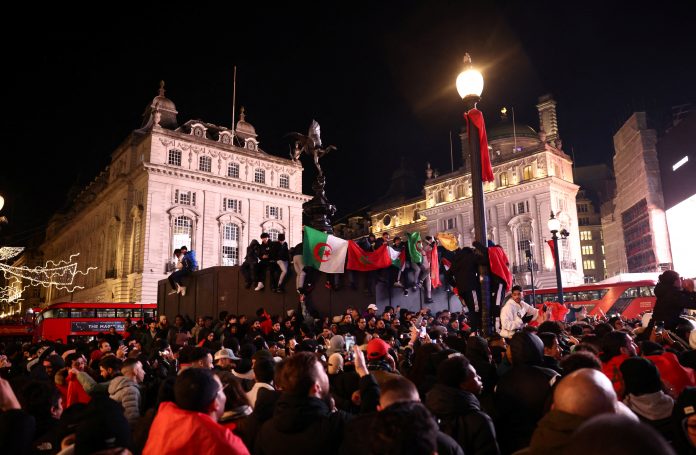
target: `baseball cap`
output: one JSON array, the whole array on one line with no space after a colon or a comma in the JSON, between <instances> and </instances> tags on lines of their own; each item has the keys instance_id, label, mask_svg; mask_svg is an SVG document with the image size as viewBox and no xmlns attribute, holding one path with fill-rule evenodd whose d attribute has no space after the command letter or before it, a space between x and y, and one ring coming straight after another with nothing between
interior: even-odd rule
<instances>
[{"instance_id":1,"label":"baseball cap","mask_svg":"<svg viewBox=\"0 0 696 455\"><path fill-rule=\"evenodd\" d=\"M368 360L373 360L382 358L388 354L389 345L383 340L378 338L374 338L370 340L367 346L367 356Z\"/></svg>"},{"instance_id":2,"label":"baseball cap","mask_svg":"<svg viewBox=\"0 0 696 455\"><path fill-rule=\"evenodd\" d=\"M367 309L371 309L377 311L378 309L377 305L373 303L373 304L368 305Z\"/></svg>"},{"instance_id":3,"label":"baseball cap","mask_svg":"<svg viewBox=\"0 0 696 455\"><path fill-rule=\"evenodd\" d=\"M214 358L214 360L227 359L236 360L240 360L240 358L236 356L232 350L228 348L223 348L215 353Z\"/></svg>"}]
</instances>

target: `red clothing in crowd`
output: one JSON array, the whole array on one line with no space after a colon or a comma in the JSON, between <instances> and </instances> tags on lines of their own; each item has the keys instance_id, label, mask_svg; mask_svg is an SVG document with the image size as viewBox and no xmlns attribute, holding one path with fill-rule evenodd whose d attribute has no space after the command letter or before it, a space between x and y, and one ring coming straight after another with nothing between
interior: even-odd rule
<instances>
[{"instance_id":1,"label":"red clothing in crowd","mask_svg":"<svg viewBox=\"0 0 696 455\"><path fill-rule=\"evenodd\" d=\"M607 362L602 362L602 371L611 381L615 391L619 400L622 400L624 396L624 385L622 375L620 370L620 366L624 361L630 357L626 354L621 354L612 358Z\"/></svg>"},{"instance_id":2,"label":"red clothing in crowd","mask_svg":"<svg viewBox=\"0 0 696 455\"><path fill-rule=\"evenodd\" d=\"M82 403L86 404L90 402L91 398L87 393L79 382L77 378L73 373L69 373L67 379L68 384L67 393L67 398L65 408L69 407L73 404L78 403Z\"/></svg>"},{"instance_id":3,"label":"red clothing in crowd","mask_svg":"<svg viewBox=\"0 0 696 455\"><path fill-rule=\"evenodd\" d=\"M688 386L696 386L696 380L693 369L684 367L680 364L676 355L671 352L665 352L659 355L644 356L648 359L653 362L659 371L662 381L672 388L675 396L680 395L684 388Z\"/></svg>"},{"instance_id":4,"label":"red clothing in crowd","mask_svg":"<svg viewBox=\"0 0 696 455\"><path fill-rule=\"evenodd\" d=\"M232 433L229 429L217 423L208 415L196 412L183 410L171 402L163 402L152 424L144 450L143 455L177 454L186 455L193 453L200 455L233 454L249 455L248 450L240 438Z\"/></svg>"}]
</instances>

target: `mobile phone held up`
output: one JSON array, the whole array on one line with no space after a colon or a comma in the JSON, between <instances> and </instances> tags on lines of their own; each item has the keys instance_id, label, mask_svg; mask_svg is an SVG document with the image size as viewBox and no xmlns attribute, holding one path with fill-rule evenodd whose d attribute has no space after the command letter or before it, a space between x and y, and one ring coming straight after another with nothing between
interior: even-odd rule
<instances>
[{"instance_id":1,"label":"mobile phone held up","mask_svg":"<svg viewBox=\"0 0 696 455\"><path fill-rule=\"evenodd\" d=\"M421 338L425 338L426 334L426 327L422 327L420 328L419 337Z\"/></svg>"},{"instance_id":2,"label":"mobile phone held up","mask_svg":"<svg viewBox=\"0 0 696 455\"><path fill-rule=\"evenodd\" d=\"M347 352L347 354L348 360L352 361L353 359L353 347L355 344L355 337L349 334L344 335L345 341L345 348Z\"/></svg>"}]
</instances>

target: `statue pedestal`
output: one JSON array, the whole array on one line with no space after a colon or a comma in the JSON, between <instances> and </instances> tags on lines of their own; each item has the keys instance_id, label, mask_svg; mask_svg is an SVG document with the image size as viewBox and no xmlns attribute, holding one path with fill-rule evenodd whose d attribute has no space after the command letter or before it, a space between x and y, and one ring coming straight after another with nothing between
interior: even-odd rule
<instances>
[{"instance_id":1,"label":"statue pedestal","mask_svg":"<svg viewBox=\"0 0 696 455\"><path fill-rule=\"evenodd\" d=\"M336 207L327 200L324 189L325 185L325 176L321 173L312 185L315 195L311 200L303 204L303 211L305 218L305 224L315 229L331 234L333 233L331 222L331 218L336 213Z\"/></svg>"}]
</instances>

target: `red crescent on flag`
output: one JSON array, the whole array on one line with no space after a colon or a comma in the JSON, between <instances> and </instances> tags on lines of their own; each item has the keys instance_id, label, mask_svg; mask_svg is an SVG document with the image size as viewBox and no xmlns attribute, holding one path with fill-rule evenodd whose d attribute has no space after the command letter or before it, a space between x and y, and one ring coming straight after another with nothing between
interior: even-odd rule
<instances>
[{"instance_id":1,"label":"red crescent on flag","mask_svg":"<svg viewBox=\"0 0 696 455\"><path fill-rule=\"evenodd\" d=\"M332 251L332 247L326 243L318 243L314 248L313 255L316 260L320 262L326 262L328 261Z\"/></svg>"}]
</instances>

